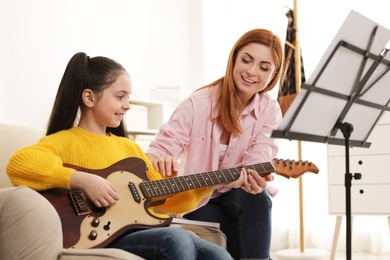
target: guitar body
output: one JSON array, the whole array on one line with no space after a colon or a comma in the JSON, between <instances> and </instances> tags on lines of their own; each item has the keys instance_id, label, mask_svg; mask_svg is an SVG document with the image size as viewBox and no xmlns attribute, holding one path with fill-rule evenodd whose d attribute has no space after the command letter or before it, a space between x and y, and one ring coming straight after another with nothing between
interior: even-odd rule
<instances>
[{"instance_id":1,"label":"guitar body","mask_svg":"<svg viewBox=\"0 0 390 260\"><path fill-rule=\"evenodd\" d=\"M97 208L82 192L77 190L57 189L51 189L40 193L56 208L61 220L63 233L63 244L64 248L97 248L106 247L127 234L139 229L155 227L169 226L172 219L165 215L161 218L153 215L148 210L151 205L151 200L145 198L139 188L139 184L148 179L146 175L146 164L142 159L133 157L122 160L105 169L99 170L92 170L70 165L65 166L98 175L108 180L115 188L120 198L114 205L106 208Z\"/></svg>"}]
</instances>

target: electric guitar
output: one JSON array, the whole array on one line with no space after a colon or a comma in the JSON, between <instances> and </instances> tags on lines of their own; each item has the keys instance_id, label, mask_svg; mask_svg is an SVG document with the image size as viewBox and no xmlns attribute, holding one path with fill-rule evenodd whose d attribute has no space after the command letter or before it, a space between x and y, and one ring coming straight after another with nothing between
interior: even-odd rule
<instances>
[{"instance_id":1,"label":"electric guitar","mask_svg":"<svg viewBox=\"0 0 390 260\"><path fill-rule=\"evenodd\" d=\"M272 162L262 163L227 169L149 181L146 174L147 170L145 162L141 158L131 157L122 160L105 169L97 170L85 169L81 167L70 165L65 166L95 174L107 179L115 188L120 198L115 204L106 208L97 208L82 191L73 189L52 189L40 192L56 209L61 219L63 234L63 248L99 248L106 247L125 235L140 229L169 226L172 219L164 214L157 215L150 212L151 207L165 203L166 198L183 191L230 182L237 180L243 167L254 170L262 176L273 173L289 178L297 178L306 172L319 173L318 169L312 162L274 159Z\"/></svg>"}]
</instances>

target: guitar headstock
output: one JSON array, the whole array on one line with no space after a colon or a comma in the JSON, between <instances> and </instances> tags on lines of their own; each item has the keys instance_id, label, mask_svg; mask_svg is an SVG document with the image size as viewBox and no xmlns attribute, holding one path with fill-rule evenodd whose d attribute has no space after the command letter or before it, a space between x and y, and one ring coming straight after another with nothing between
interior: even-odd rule
<instances>
[{"instance_id":1,"label":"guitar headstock","mask_svg":"<svg viewBox=\"0 0 390 260\"><path fill-rule=\"evenodd\" d=\"M293 160L284 160L275 158L272 162L276 170L276 172L275 173L284 177L288 178L292 177L293 178L297 178L307 172L311 172L316 174L320 171L319 170L315 164L311 162L300 160L297 161Z\"/></svg>"}]
</instances>

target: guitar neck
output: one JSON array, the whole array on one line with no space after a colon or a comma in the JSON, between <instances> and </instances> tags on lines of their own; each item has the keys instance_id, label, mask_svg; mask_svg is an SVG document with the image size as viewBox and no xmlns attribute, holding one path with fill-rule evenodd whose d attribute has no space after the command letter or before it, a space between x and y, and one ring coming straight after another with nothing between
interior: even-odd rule
<instances>
[{"instance_id":1,"label":"guitar neck","mask_svg":"<svg viewBox=\"0 0 390 260\"><path fill-rule=\"evenodd\" d=\"M240 173L243 168L248 169L253 169L262 176L277 171L271 162L255 164L245 166L213 171L182 176L162 179L161 180L147 181L142 182L139 186L145 198L150 198L164 196L188 190L219 184L235 181L240 177Z\"/></svg>"}]
</instances>

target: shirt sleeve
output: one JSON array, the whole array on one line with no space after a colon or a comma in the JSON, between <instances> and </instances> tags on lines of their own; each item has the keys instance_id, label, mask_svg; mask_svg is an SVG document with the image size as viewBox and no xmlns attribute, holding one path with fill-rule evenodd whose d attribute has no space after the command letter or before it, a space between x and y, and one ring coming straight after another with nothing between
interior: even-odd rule
<instances>
[{"instance_id":1,"label":"shirt sleeve","mask_svg":"<svg viewBox=\"0 0 390 260\"><path fill-rule=\"evenodd\" d=\"M54 188L70 188L69 182L70 178L74 171L74 169L64 167L61 158L55 154L55 148L50 143L45 141L50 137L44 137L36 144L21 149L15 152L11 157L6 169L8 175L11 181L14 186L26 186L39 191Z\"/></svg>"},{"instance_id":2,"label":"shirt sleeve","mask_svg":"<svg viewBox=\"0 0 390 260\"><path fill-rule=\"evenodd\" d=\"M159 130L155 138L155 140L151 141L150 146L146 153L150 153L160 157L167 155L175 156L179 157L183 152L186 146L189 144L190 140L191 131L193 124L194 109L193 104L191 98L187 98L179 104L171 116L168 122L164 123Z\"/></svg>"}]
</instances>

